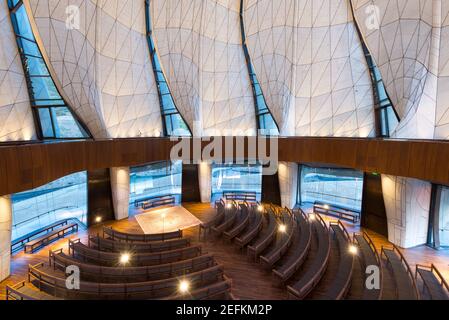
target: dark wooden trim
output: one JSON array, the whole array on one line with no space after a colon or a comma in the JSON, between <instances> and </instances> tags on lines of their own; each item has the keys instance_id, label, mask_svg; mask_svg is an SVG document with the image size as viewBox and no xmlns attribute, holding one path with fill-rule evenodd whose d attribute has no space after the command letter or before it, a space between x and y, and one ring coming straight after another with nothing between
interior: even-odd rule
<instances>
[{"instance_id":1,"label":"dark wooden trim","mask_svg":"<svg viewBox=\"0 0 449 320\"><path fill-rule=\"evenodd\" d=\"M54 143L36 143L0 146L0 196L31 189L72 173L82 171L88 171L113 167L136 166L159 161L170 160L170 151L176 143L168 138L137 138L128 139L73 141ZM449 141L388 140L376 139L336 138L310 138L293 137L279 139L278 161L301 163L316 163L351 168L366 172L372 172L419 179L438 184L449 185ZM201 144L203 148L209 143L204 141ZM194 139L189 139L191 149ZM247 146L248 137L244 141Z\"/></svg>"}]
</instances>

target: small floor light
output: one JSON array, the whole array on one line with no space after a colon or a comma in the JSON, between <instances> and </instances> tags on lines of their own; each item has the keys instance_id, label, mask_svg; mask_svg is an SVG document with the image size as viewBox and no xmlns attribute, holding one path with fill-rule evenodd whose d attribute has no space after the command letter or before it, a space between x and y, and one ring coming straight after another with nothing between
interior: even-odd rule
<instances>
[{"instance_id":1,"label":"small floor light","mask_svg":"<svg viewBox=\"0 0 449 320\"><path fill-rule=\"evenodd\" d=\"M102 221L102 217L101 216L97 216L95 219L96 224L97 223L101 223Z\"/></svg>"},{"instance_id":2,"label":"small floor light","mask_svg":"<svg viewBox=\"0 0 449 320\"><path fill-rule=\"evenodd\" d=\"M182 280L179 284L179 291L183 294L187 293L188 292L190 287L190 283L186 280Z\"/></svg>"},{"instance_id":3,"label":"small floor light","mask_svg":"<svg viewBox=\"0 0 449 320\"><path fill-rule=\"evenodd\" d=\"M350 245L349 248L349 253L353 255L356 255L358 252L358 248L354 245Z\"/></svg>"},{"instance_id":4,"label":"small floor light","mask_svg":"<svg viewBox=\"0 0 449 320\"><path fill-rule=\"evenodd\" d=\"M127 253L123 253L120 257L120 263L124 265L124 264L128 264L130 260L130 255Z\"/></svg>"},{"instance_id":5,"label":"small floor light","mask_svg":"<svg viewBox=\"0 0 449 320\"><path fill-rule=\"evenodd\" d=\"M279 226L279 231L280 233L284 233L288 230L287 229L286 225L282 224Z\"/></svg>"}]
</instances>

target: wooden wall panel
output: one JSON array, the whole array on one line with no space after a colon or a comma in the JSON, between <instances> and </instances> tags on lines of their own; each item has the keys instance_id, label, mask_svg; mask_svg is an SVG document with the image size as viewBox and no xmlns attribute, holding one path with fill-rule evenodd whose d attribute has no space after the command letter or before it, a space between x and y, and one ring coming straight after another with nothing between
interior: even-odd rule
<instances>
[{"instance_id":1,"label":"wooden wall panel","mask_svg":"<svg viewBox=\"0 0 449 320\"><path fill-rule=\"evenodd\" d=\"M137 139L124 139L52 143L10 144L0 146L0 196L34 188L74 172L95 170L113 167L142 165L153 162L169 160L171 148L177 143L167 138L141 138ZM441 141L393 140L344 138L310 138L292 137L278 139L278 159L282 161L302 163L316 163L351 168L367 172L374 172L419 179L449 185L449 142ZM190 157L192 159L193 139L189 140L191 151ZM208 143L204 141L199 144L203 150ZM244 141L247 148L248 139Z\"/></svg>"}]
</instances>

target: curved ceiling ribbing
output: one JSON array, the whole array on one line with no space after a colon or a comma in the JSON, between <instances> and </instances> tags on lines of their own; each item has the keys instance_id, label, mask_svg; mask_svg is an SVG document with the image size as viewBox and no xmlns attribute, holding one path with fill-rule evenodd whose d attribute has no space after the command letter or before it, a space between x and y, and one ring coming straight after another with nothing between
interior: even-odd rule
<instances>
[{"instance_id":1,"label":"curved ceiling ribbing","mask_svg":"<svg viewBox=\"0 0 449 320\"><path fill-rule=\"evenodd\" d=\"M374 134L373 93L368 69L352 18L348 0L248 0L245 5L244 20L250 54L269 106L280 127L282 135L320 136L349 136L366 137Z\"/></svg>"},{"instance_id":2,"label":"curved ceiling ribbing","mask_svg":"<svg viewBox=\"0 0 449 320\"><path fill-rule=\"evenodd\" d=\"M34 122L29 98L27 90L27 86L19 53L14 33L9 15L9 10L6 1L0 1L0 142L5 141L31 140L36 138Z\"/></svg>"},{"instance_id":3,"label":"curved ceiling ribbing","mask_svg":"<svg viewBox=\"0 0 449 320\"><path fill-rule=\"evenodd\" d=\"M87 125L96 138L112 137L160 136L162 129L159 102L146 41L145 12L144 1L122 0L29 0L37 27L50 60L64 91L74 108ZM79 28L75 25L70 28L66 26L70 13L66 9L71 5L79 9Z\"/></svg>"},{"instance_id":4,"label":"curved ceiling ribbing","mask_svg":"<svg viewBox=\"0 0 449 320\"><path fill-rule=\"evenodd\" d=\"M352 0L356 16L367 44L378 65L391 99L402 120L395 133L395 137L406 138L449 139L449 71L449 52L447 43L449 43L449 2L442 0Z\"/></svg>"},{"instance_id":5,"label":"curved ceiling ribbing","mask_svg":"<svg viewBox=\"0 0 449 320\"><path fill-rule=\"evenodd\" d=\"M177 107L196 134L211 135L241 135L246 134L255 135L257 130L253 96L244 54L243 54L239 15L240 0L221 1L207 0L151 0L154 37L161 61Z\"/></svg>"}]
</instances>

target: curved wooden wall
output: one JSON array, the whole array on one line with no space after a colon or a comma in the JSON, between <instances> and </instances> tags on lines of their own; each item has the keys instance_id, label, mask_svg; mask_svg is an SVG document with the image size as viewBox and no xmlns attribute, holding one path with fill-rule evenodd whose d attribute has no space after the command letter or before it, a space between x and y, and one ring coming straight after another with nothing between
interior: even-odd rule
<instances>
[{"instance_id":1,"label":"curved wooden wall","mask_svg":"<svg viewBox=\"0 0 449 320\"><path fill-rule=\"evenodd\" d=\"M168 138L140 138L138 139L125 139L65 142L61 143L42 143L0 146L0 195L6 195L34 188L64 176L75 172L125 166L133 166L170 159L170 151L176 143ZM449 142L441 141L392 140L343 138L309 138L293 137L279 139L279 161L326 164L356 169L366 172L373 172L413 178L449 185ZM192 149L194 138L188 141ZM203 149L209 142L202 142ZM245 137L246 145L249 140Z\"/></svg>"}]
</instances>

